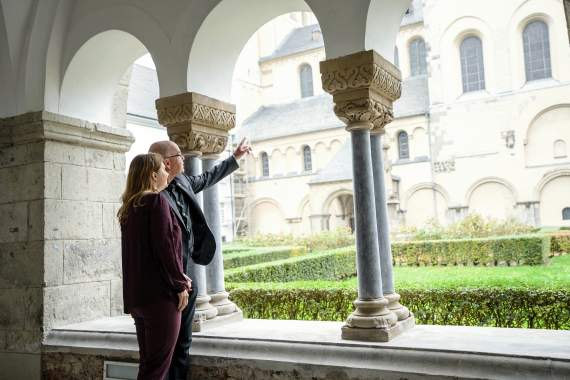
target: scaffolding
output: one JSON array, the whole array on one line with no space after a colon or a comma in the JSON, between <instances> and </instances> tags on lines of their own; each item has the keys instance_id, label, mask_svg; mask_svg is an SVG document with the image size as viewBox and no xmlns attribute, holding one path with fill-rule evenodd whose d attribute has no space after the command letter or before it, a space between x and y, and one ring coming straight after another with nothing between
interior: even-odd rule
<instances>
[{"instance_id":1,"label":"scaffolding","mask_svg":"<svg viewBox=\"0 0 570 380\"><path fill-rule=\"evenodd\" d=\"M252 164L248 161L253 160L253 156L246 154L239 161L239 169L233 172L230 177L230 193L232 214L233 236L234 240L238 237L248 234L252 235L252 224L253 218L251 212L251 199L253 199L252 188L250 184L251 179L248 173L248 167ZM237 148L237 144L233 140L233 136L230 136L230 145L233 149Z\"/></svg>"}]
</instances>

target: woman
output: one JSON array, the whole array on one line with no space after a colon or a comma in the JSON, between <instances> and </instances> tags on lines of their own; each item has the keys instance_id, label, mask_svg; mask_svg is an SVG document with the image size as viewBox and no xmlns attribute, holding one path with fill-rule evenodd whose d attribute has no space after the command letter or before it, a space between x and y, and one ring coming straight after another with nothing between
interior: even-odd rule
<instances>
[{"instance_id":1,"label":"woman","mask_svg":"<svg viewBox=\"0 0 570 380\"><path fill-rule=\"evenodd\" d=\"M189 285L182 271L182 235L174 214L166 199L159 192L166 188L168 175L165 170L162 157L157 153L137 155L130 164L126 189L122 196L122 205L117 214L121 226L122 242L123 292L125 313L130 313L134 319L139 347L140 361L138 379L158 379L162 380L169 367L180 327L181 311L187 306Z\"/></svg>"}]
</instances>

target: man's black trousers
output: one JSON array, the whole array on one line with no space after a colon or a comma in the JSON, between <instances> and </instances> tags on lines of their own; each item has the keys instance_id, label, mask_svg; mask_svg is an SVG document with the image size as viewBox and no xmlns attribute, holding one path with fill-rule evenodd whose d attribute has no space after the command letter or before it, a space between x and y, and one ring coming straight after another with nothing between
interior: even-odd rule
<instances>
[{"instance_id":1,"label":"man's black trousers","mask_svg":"<svg viewBox=\"0 0 570 380\"><path fill-rule=\"evenodd\" d=\"M192 290L189 294L188 306L182 311L180 331L173 354L171 364L168 371L165 376L164 380L186 380L187 378L189 357L189 351L192 341L192 332L198 288L196 281L192 281Z\"/></svg>"}]
</instances>

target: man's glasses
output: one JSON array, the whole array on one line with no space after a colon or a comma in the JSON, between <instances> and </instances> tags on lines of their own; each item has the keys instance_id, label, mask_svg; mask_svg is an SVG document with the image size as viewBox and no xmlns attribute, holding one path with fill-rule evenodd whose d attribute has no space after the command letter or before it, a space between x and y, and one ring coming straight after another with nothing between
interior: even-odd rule
<instances>
[{"instance_id":1,"label":"man's glasses","mask_svg":"<svg viewBox=\"0 0 570 380\"><path fill-rule=\"evenodd\" d=\"M164 158L168 158L179 157L183 158L183 157L181 153L176 155L166 157Z\"/></svg>"}]
</instances>

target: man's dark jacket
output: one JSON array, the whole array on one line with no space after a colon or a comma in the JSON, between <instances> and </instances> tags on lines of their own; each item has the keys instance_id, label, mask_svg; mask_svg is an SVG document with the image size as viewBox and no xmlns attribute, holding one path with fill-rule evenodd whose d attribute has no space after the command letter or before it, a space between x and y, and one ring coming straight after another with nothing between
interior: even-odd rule
<instances>
[{"instance_id":1,"label":"man's dark jacket","mask_svg":"<svg viewBox=\"0 0 570 380\"><path fill-rule=\"evenodd\" d=\"M213 234L208 226L195 194L200 192L214 185L240 167L233 156L229 157L211 170L200 175L190 177L182 173L176 177L178 187L183 193L190 207L190 212L192 223L191 229L194 236L194 242L193 251L191 251L192 260L189 266L193 267L194 262L205 265L211 260L216 250L216 242ZM185 222L181 215L175 202L165 189L160 193L165 196L175 213L183 233L183 259L184 271L187 272L188 266L187 262L189 249L188 245L189 237L185 227ZM189 270L189 275L194 270Z\"/></svg>"}]
</instances>

